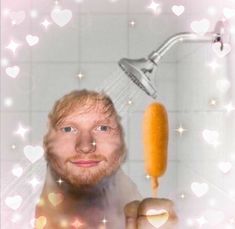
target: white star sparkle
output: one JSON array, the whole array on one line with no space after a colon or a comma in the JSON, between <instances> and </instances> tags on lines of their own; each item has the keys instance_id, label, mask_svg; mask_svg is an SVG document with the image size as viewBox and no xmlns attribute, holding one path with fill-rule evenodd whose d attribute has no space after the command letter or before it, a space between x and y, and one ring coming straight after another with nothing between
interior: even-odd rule
<instances>
[{"instance_id":1,"label":"white star sparkle","mask_svg":"<svg viewBox=\"0 0 235 229\"><path fill-rule=\"evenodd\" d=\"M211 69L214 73L219 67L220 69L221 65L218 64L216 60L213 61L207 64Z\"/></svg>"},{"instance_id":2,"label":"white star sparkle","mask_svg":"<svg viewBox=\"0 0 235 229\"><path fill-rule=\"evenodd\" d=\"M26 134L29 130L28 128L24 128L20 123L18 128L14 133L20 136L24 139Z\"/></svg>"},{"instance_id":3,"label":"white star sparkle","mask_svg":"<svg viewBox=\"0 0 235 229\"><path fill-rule=\"evenodd\" d=\"M104 224L106 224L108 222L106 218L104 217L102 221L100 221Z\"/></svg>"},{"instance_id":4,"label":"white star sparkle","mask_svg":"<svg viewBox=\"0 0 235 229\"><path fill-rule=\"evenodd\" d=\"M40 24L43 25L46 30L49 26L49 25L53 24L46 19Z\"/></svg>"},{"instance_id":5,"label":"white star sparkle","mask_svg":"<svg viewBox=\"0 0 235 229\"><path fill-rule=\"evenodd\" d=\"M16 49L21 45L17 43L12 40L11 40L7 47L5 47L13 52L14 55L16 51Z\"/></svg>"},{"instance_id":6,"label":"white star sparkle","mask_svg":"<svg viewBox=\"0 0 235 229\"><path fill-rule=\"evenodd\" d=\"M33 10L30 11L30 14L31 18L37 18L38 14L38 12L37 11L33 9Z\"/></svg>"},{"instance_id":7,"label":"white star sparkle","mask_svg":"<svg viewBox=\"0 0 235 229\"><path fill-rule=\"evenodd\" d=\"M38 185L40 184L39 180L38 179L34 177L35 178L33 178L27 183L31 184L31 185L33 189Z\"/></svg>"},{"instance_id":8,"label":"white star sparkle","mask_svg":"<svg viewBox=\"0 0 235 229\"><path fill-rule=\"evenodd\" d=\"M207 221L203 215L202 217L198 218L197 221L200 227L205 224L207 223Z\"/></svg>"},{"instance_id":9,"label":"white star sparkle","mask_svg":"<svg viewBox=\"0 0 235 229\"><path fill-rule=\"evenodd\" d=\"M80 79L84 78L84 74L80 72L80 73L77 74L77 77Z\"/></svg>"},{"instance_id":10,"label":"white star sparkle","mask_svg":"<svg viewBox=\"0 0 235 229\"><path fill-rule=\"evenodd\" d=\"M211 99L209 102L209 105L213 105L211 106L217 105L217 101L215 99Z\"/></svg>"},{"instance_id":11,"label":"white star sparkle","mask_svg":"<svg viewBox=\"0 0 235 229\"><path fill-rule=\"evenodd\" d=\"M151 3L147 8L150 9L156 14L157 11L160 5L161 4L158 4L153 1Z\"/></svg>"},{"instance_id":12,"label":"white star sparkle","mask_svg":"<svg viewBox=\"0 0 235 229\"><path fill-rule=\"evenodd\" d=\"M56 181L61 185L64 181L63 181L60 177L59 180Z\"/></svg>"},{"instance_id":13,"label":"white star sparkle","mask_svg":"<svg viewBox=\"0 0 235 229\"><path fill-rule=\"evenodd\" d=\"M187 132L187 129L184 129L182 126L181 124L177 129L174 130L177 131L180 135L181 137L182 135L186 130Z\"/></svg>"},{"instance_id":14,"label":"white star sparkle","mask_svg":"<svg viewBox=\"0 0 235 229\"><path fill-rule=\"evenodd\" d=\"M2 58L1 61L1 66L4 67L8 66L9 62L8 59L4 58Z\"/></svg>"},{"instance_id":15,"label":"white star sparkle","mask_svg":"<svg viewBox=\"0 0 235 229\"><path fill-rule=\"evenodd\" d=\"M4 105L7 107L11 107L13 105L13 101L12 98L8 97L4 99Z\"/></svg>"},{"instance_id":16,"label":"white star sparkle","mask_svg":"<svg viewBox=\"0 0 235 229\"><path fill-rule=\"evenodd\" d=\"M129 23L130 26L133 27L135 26L136 22L133 20L132 19Z\"/></svg>"},{"instance_id":17,"label":"white star sparkle","mask_svg":"<svg viewBox=\"0 0 235 229\"><path fill-rule=\"evenodd\" d=\"M232 104L231 102L225 106L225 108L228 114L232 111L234 111L235 109L235 108Z\"/></svg>"}]
</instances>

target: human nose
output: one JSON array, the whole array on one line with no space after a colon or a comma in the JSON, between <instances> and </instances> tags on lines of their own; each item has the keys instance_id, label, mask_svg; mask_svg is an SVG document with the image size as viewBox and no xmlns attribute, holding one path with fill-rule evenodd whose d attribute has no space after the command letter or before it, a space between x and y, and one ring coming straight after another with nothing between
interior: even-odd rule
<instances>
[{"instance_id":1,"label":"human nose","mask_svg":"<svg viewBox=\"0 0 235 229\"><path fill-rule=\"evenodd\" d=\"M75 148L76 150L76 152L81 153L87 153L94 152L96 148L96 143L91 134L87 132L82 132L84 133L81 133L77 136Z\"/></svg>"}]
</instances>

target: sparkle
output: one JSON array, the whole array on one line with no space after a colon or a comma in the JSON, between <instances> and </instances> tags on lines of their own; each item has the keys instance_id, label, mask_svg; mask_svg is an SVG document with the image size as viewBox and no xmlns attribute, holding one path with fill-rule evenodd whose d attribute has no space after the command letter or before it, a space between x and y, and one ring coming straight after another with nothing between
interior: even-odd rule
<instances>
[{"instance_id":1,"label":"sparkle","mask_svg":"<svg viewBox=\"0 0 235 229\"><path fill-rule=\"evenodd\" d=\"M12 98L8 97L4 99L4 105L7 107L11 107L13 105L13 101Z\"/></svg>"},{"instance_id":2,"label":"sparkle","mask_svg":"<svg viewBox=\"0 0 235 229\"><path fill-rule=\"evenodd\" d=\"M81 72L77 74L77 77L81 80L83 77L84 79L84 74L82 74Z\"/></svg>"},{"instance_id":3,"label":"sparkle","mask_svg":"<svg viewBox=\"0 0 235 229\"><path fill-rule=\"evenodd\" d=\"M181 199L184 199L185 198L185 194L182 193L180 196Z\"/></svg>"},{"instance_id":4,"label":"sparkle","mask_svg":"<svg viewBox=\"0 0 235 229\"><path fill-rule=\"evenodd\" d=\"M161 4L158 4L153 1L151 3L147 8L152 10L154 13L155 15L157 11L160 5Z\"/></svg>"},{"instance_id":5,"label":"sparkle","mask_svg":"<svg viewBox=\"0 0 235 229\"><path fill-rule=\"evenodd\" d=\"M11 144L11 149L14 150L16 149L16 145L14 143L12 146Z\"/></svg>"},{"instance_id":6,"label":"sparkle","mask_svg":"<svg viewBox=\"0 0 235 229\"><path fill-rule=\"evenodd\" d=\"M12 40L11 40L7 47L5 47L13 52L14 55L16 51L16 49L21 45L17 43Z\"/></svg>"},{"instance_id":7,"label":"sparkle","mask_svg":"<svg viewBox=\"0 0 235 229\"><path fill-rule=\"evenodd\" d=\"M31 184L31 185L34 190L36 186L40 184L39 180L38 179L34 177L34 178L29 181L28 183Z\"/></svg>"},{"instance_id":8,"label":"sparkle","mask_svg":"<svg viewBox=\"0 0 235 229\"><path fill-rule=\"evenodd\" d=\"M104 224L106 224L108 222L105 217L104 217L102 221L100 221Z\"/></svg>"},{"instance_id":9,"label":"sparkle","mask_svg":"<svg viewBox=\"0 0 235 229\"><path fill-rule=\"evenodd\" d=\"M53 24L46 19L40 24L43 25L46 30L49 26L49 25Z\"/></svg>"},{"instance_id":10,"label":"sparkle","mask_svg":"<svg viewBox=\"0 0 235 229\"><path fill-rule=\"evenodd\" d=\"M235 224L235 219L233 218L232 217L229 221L230 224Z\"/></svg>"},{"instance_id":11,"label":"sparkle","mask_svg":"<svg viewBox=\"0 0 235 229\"><path fill-rule=\"evenodd\" d=\"M211 99L209 102L209 106L210 105L214 106L217 105L217 101L215 99Z\"/></svg>"},{"instance_id":12,"label":"sparkle","mask_svg":"<svg viewBox=\"0 0 235 229\"><path fill-rule=\"evenodd\" d=\"M10 12L10 10L6 8L6 9L3 10L3 14L4 16L8 16Z\"/></svg>"},{"instance_id":13,"label":"sparkle","mask_svg":"<svg viewBox=\"0 0 235 229\"><path fill-rule=\"evenodd\" d=\"M197 221L200 227L207 223L207 221L203 215L202 217L198 218Z\"/></svg>"},{"instance_id":14,"label":"sparkle","mask_svg":"<svg viewBox=\"0 0 235 229\"><path fill-rule=\"evenodd\" d=\"M147 178L145 179L150 179L152 177L148 174L147 173L145 177Z\"/></svg>"},{"instance_id":15,"label":"sparkle","mask_svg":"<svg viewBox=\"0 0 235 229\"><path fill-rule=\"evenodd\" d=\"M191 226L195 225L194 224L193 220L189 218L188 220L187 218L187 222L186 220L187 225L191 227Z\"/></svg>"},{"instance_id":16,"label":"sparkle","mask_svg":"<svg viewBox=\"0 0 235 229\"><path fill-rule=\"evenodd\" d=\"M209 7L207 11L209 15L213 16L216 15L217 11L216 12L216 7L215 9L212 5L211 7Z\"/></svg>"},{"instance_id":17,"label":"sparkle","mask_svg":"<svg viewBox=\"0 0 235 229\"><path fill-rule=\"evenodd\" d=\"M1 65L2 67L6 67L9 63L8 59L4 58L2 58L1 61Z\"/></svg>"},{"instance_id":18,"label":"sparkle","mask_svg":"<svg viewBox=\"0 0 235 229\"><path fill-rule=\"evenodd\" d=\"M134 20L131 20L129 23L130 26L133 27L137 24L136 23Z\"/></svg>"},{"instance_id":19,"label":"sparkle","mask_svg":"<svg viewBox=\"0 0 235 229\"><path fill-rule=\"evenodd\" d=\"M234 202L235 198L235 190L229 190L228 193L229 198L231 198Z\"/></svg>"},{"instance_id":20,"label":"sparkle","mask_svg":"<svg viewBox=\"0 0 235 229\"><path fill-rule=\"evenodd\" d=\"M30 130L28 128L24 128L20 123L19 126L17 130L18 131L13 132L16 134L20 136L24 139L25 138L25 134Z\"/></svg>"},{"instance_id":21,"label":"sparkle","mask_svg":"<svg viewBox=\"0 0 235 229\"><path fill-rule=\"evenodd\" d=\"M94 146L96 146L96 142L94 140L91 144Z\"/></svg>"},{"instance_id":22,"label":"sparkle","mask_svg":"<svg viewBox=\"0 0 235 229\"><path fill-rule=\"evenodd\" d=\"M68 224L67 220L63 219L60 221L60 225L62 228L66 228L68 225Z\"/></svg>"},{"instance_id":23,"label":"sparkle","mask_svg":"<svg viewBox=\"0 0 235 229\"><path fill-rule=\"evenodd\" d=\"M37 18L38 14L38 12L37 11L33 9L33 10L30 11L30 14L31 18Z\"/></svg>"},{"instance_id":24,"label":"sparkle","mask_svg":"<svg viewBox=\"0 0 235 229\"><path fill-rule=\"evenodd\" d=\"M231 102L225 106L225 108L228 114L232 111L234 111L235 110L235 106L234 108Z\"/></svg>"},{"instance_id":25,"label":"sparkle","mask_svg":"<svg viewBox=\"0 0 235 229\"><path fill-rule=\"evenodd\" d=\"M39 198L36 202L36 203L38 206L42 206L46 203L45 202L42 198Z\"/></svg>"},{"instance_id":26,"label":"sparkle","mask_svg":"<svg viewBox=\"0 0 235 229\"><path fill-rule=\"evenodd\" d=\"M74 221L75 222L72 222L71 226L72 226L76 229L77 229L83 225L79 220L79 219L76 218Z\"/></svg>"},{"instance_id":27,"label":"sparkle","mask_svg":"<svg viewBox=\"0 0 235 229\"><path fill-rule=\"evenodd\" d=\"M212 198L209 200L209 205L213 207L216 205L216 200Z\"/></svg>"},{"instance_id":28,"label":"sparkle","mask_svg":"<svg viewBox=\"0 0 235 229\"><path fill-rule=\"evenodd\" d=\"M129 99L128 101L128 105L132 105L133 103L133 101Z\"/></svg>"},{"instance_id":29,"label":"sparkle","mask_svg":"<svg viewBox=\"0 0 235 229\"><path fill-rule=\"evenodd\" d=\"M56 181L61 185L64 181L63 181L60 177L59 180Z\"/></svg>"},{"instance_id":30,"label":"sparkle","mask_svg":"<svg viewBox=\"0 0 235 229\"><path fill-rule=\"evenodd\" d=\"M207 64L211 69L214 73L219 67L220 67L222 66L218 64L216 60L213 60L213 61Z\"/></svg>"},{"instance_id":31,"label":"sparkle","mask_svg":"<svg viewBox=\"0 0 235 229\"><path fill-rule=\"evenodd\" d=\"M231 34L235 34L235 26L231 26L230 31Z\"/></svg>"},{"instance_id":32,"label":"sparkle","mask_svg":"<svg viewBox=\"0 0 235 229\"><path fill-rule=\"evenodd\" d=\"M185 130L182 126L181 124L177 129L174 130L177 131L180 135L181 137L183 133L183 132L188 130L186 128Z\"/></svg>"}]
</instances>

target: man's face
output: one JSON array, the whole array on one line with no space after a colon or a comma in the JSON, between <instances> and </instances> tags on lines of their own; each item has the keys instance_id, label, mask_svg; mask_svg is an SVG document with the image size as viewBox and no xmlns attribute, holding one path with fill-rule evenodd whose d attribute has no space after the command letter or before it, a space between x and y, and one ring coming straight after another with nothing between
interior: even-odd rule
<instances>
[{"instance_id":1,"label":"man's face","mask_svg":"<svg viewBox=\"0 0 235 229\"><path fill-rule=\"evenodd\" d=\"M53 172L66 181L76 187L91 186L95 185L101 181L105 177L112 175L119 167L123 158L124 150L124 144L121 131L115 114L109 115L104 113L102 103L97 106L99 107L87 109L86 107L80 107L71 113L60 123L58 127L51 129L46 139L45 144L47 160L49 165Z\"/></svg>"}]
</instances>

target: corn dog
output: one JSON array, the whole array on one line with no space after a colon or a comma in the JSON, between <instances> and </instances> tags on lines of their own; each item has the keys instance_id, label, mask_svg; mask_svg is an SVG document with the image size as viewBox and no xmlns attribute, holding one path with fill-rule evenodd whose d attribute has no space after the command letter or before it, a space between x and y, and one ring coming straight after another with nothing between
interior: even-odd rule
<instances>
[{"instance_id":1,"label":"corn dog","mask_svg":"<svg viewBox=\"0 0 235 229\"><path fill-rule=\"evenodd\" d=\"M159 103L153 103L149 105L144 113L143 128L143 133L144 153L145 169L147 174L151 176L151 180L152 186L153 197L156 197L157 193L158 183L158 178L163 175L166 169L167 163L167 157L168 135L168 125L167 112L163 105Z\"/></svg>"}]
</instances>

